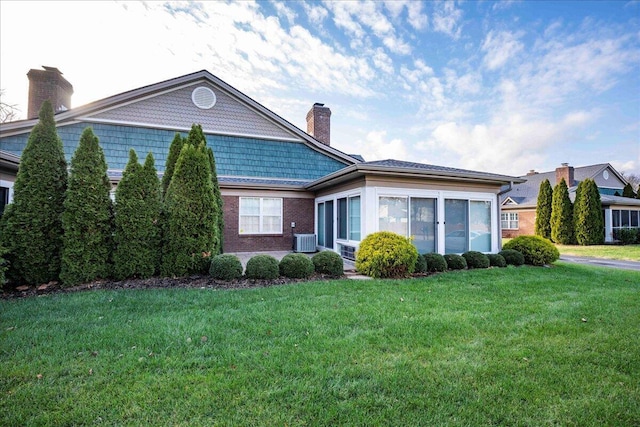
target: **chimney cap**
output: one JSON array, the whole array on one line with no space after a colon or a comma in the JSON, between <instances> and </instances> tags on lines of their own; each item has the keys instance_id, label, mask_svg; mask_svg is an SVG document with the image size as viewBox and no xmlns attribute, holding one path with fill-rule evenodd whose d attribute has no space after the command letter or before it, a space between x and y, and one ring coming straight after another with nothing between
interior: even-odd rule
<instances>
[{"instance_id":1,"label":"chimney cap","mask_svg":"<svg viewBox=\"0 0 640 427\"><path fill-rule=\"evenodd\" d=\"M318 102L314 103L314 107L315 106L323 107L324 105L324 103L321 103Z\"/></svg>"},{"instance_id":2,"label":"chimney cap","mask_svg":"<svg viewBox=\"0 0 640 427\"><path fill-rule=\"evenodd\" d=\"M564 162L566 163L561 163L561 166L566 167L570 164L568 163Z\"/></svg>"}]
</instances>

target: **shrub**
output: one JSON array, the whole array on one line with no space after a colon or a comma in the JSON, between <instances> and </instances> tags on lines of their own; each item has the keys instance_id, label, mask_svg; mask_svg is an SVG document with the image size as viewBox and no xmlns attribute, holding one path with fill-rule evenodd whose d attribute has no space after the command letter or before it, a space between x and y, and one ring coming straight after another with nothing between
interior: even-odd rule
<instances>
[{"instance_id":1,"label":"shrub","mask_svg":"<svg viewBox=\"0 0 640 427\"><path fill-rule=\"evenodd\" d=\"M406 277L413 273L418 255L416 247L411 243L410 239L392 232L384 231L370 234L362 241L356 254L356 270L366 275L376 278L397 278Z\"/></svg>"},{"instance_id":2,"label":"shrub","mask_svg":"<svg viewBox=\"0 0 640 427\"><path fill-rule=\"evenodd\" d=\"M414 270L415 273L427 273L427 263L425 259L422 255L419 255L416 260L416 262Z\"/></svg>"},{"instance_id":3,"label":"shrub","mask_svg":"<svg viewBox=\"0 0 640 427\"><path fill-rule=\"evenodd\" d=\"M7 250L1 246L0 247L0 290L6 282L6 278L5 273L8 268L8 262L4 257L6 253L7 255Z\"/></svg>"},{"instance_id":4,"label":"shrub","mask_svg":"<svg viewBox=\"0 0 640 427\"><path fill-rule=\"evenodd\" d=\"M472 269L475 268L487 268L491 265L489 259L484 253L477 251L468 251L462 254L463 257L466 261L468 268Z\"/></svg>"},{"instance_id":5,"label":"shrub","mask_svg":"<svg viewBox=\"0 0 640 427\"><path fill-rule=\"evenodd\" d=\"M113 208L110 196L111 184L107 174L107 166L103 150L100 146L98 137L94 134L91 127L86 127L82 133L79 144L71 160L71 169L62 218L64 228L62 262L60 278L66 287L110 276L114 225Z\"/></svg>"},{"instance_id":6,"label":"shrub","mask_svg":"<svg viewBox=\"0 0 640 427\"><path fill-rule=\"evenodd\" d=\"M447 264L449 270L461 270L467 268L467 264L466 260L463 256L455 254L445 254L444 259L446 260Z\"/></svg>"},{"instance_id":7,"label":"shrub","mask_svg":"<svg viewBox=\"0 0 640 427\"><path fill-rule=\"evenodd\" d=\"M538 198L537 201L535 227L535 235L537 235L549 239L551 238L551 227L550 222L552 213L553 191L548 179L545 179L540 185Z\"/></svg>"},{"instance_id":8,"label":"shrub","mask_svg":"<svg viewBox=\"0 0 640 427\"><path fill-rule=\"evenodd\" d=\"M604 226L600 194L597 185L593 179L586 179L580 182L576 191L576 196L573 213L575 240L580 245L593 245L602 244L604 240L604 236L603 232Z\"/></svg>"},{"instance_id":9,"label":"shrub","mask_svg":"<svg viewBox=\"0 0 640 427\"><path fill-rule=\"evenodd\" d=\"M625 245L634 244L637 240L640 235L639 234L637 229L627 228L623 228L615 230L614 237L619 240L621 244Z\"/></svg>"},{"instance_id":10,"label":"shrub","mask_svg":"<svg viewBox=\"0 0 640 427\"><path fill-rule=\"evenodd\" d=\"M498 253L504 258L507 265L519 266L523 265L525 261L522 253L516 250L512 249L504 249Z\"/></svg>"},{"instance_id":11,"label":"shrub","mask_svg":"<svg viewBox=\"0 0 640 427\"><path fill-rule=\"evenodd\" d=\"M567 184L563 178L553 189L552 200L552 212L550 221L551 227L551 237L554 242L561 244L571 244L574 238L573 225L573 207L569 197Z\"/></svg>"},{"instance_id":12,"label":"shrub","mask_svg":"<svg viewBox=\"0 0 640 427\"><path fill-rule=\"evenodd\" d=\"M487 256L489 260L490 264L490 266L495 267L506 267L507 263L505 259L502 255L498 254L488 254Z\"/></svg>"},{"instance_id":13,"label":"shrub","mask_svg":"<svg viewBox=\"0 0 640 427\"><path fill-rule=\"evenodd\" d=\"M525 264L540 266L553 263L560 257L559 252L552 242L538 236L519 236L507 242L504 246L505 249L514 249L518 251L523 255Z\"/></svg>"},{"instance_id":14,"label":"shrub","mask_svg":"<svg viewBox=\"0 0 640 427\"><path fill-rule=\"evenodd\" d=\"M230 254L223 254L212 257L209 272L210 276L218 280L224 280L229 281L238 279L242 277L243 269L241 261L237 256Z\"/></svg>"},{"instance_id":15,"label":"shrub","mask_svg":"<svg viewBox=\"0 0 640 427\"><path fill-rule=\"evenodd\" d=\"M335 277L341 277L344 273L344 263L342 257L338 253L327 250L316 254L311 258L316 272L320 274L326 274Z\"/></svg>"},{"instance_id":16,"label":"shrub","mask_svg":"<svg viewBox=\"0 0 640 427\"><path fill-rule=\"evenodd\" d=\"M15 182L11 216L6 219L4 236L0 236L2 243L10 252L11 265L8 274L17 280L32 284L39 284L58 279L60 273L63 232L62 221L63 206L68 177L67 167L62 142L57 133L53 108L49 101L44 101L39 113L39 121L32 130L22 154Z\"/></svg>"},{"instance_id":17,"label":"shrub","mask_svg":"<svg viewBox=\"0 0 640 427\"><path fill-rule=\"evenodd\" d=\"M314 273L315 269L314 265L310 258L304 254L300 253L290 253L283 257L279 264L279 271L281 276L292 278L308 278Z\"/></svg>"},{"instance_id":18,"label":"shrub","mask_svg":"<svg viewBox=\"0 0 640 427\"><path fill-rule=\"evenodd\" d=\"M443 272L447 270L448 266L446 260L441 254L433 252L435 253L429 253L422 255L427 264L427 272Z\"/></svg>"},{"instance_id":19,"label":"shrub","mask_svg":"<svg viewBox=\"0 0 640 427\"><path fill-rule=\"evenodd\" d=\"M264 279L271 280L279 277L279 264L277 259L270 255L264 254L252 256L247 263L245 272L245 276L250 279Z\"/></svg>"}]
</instances>

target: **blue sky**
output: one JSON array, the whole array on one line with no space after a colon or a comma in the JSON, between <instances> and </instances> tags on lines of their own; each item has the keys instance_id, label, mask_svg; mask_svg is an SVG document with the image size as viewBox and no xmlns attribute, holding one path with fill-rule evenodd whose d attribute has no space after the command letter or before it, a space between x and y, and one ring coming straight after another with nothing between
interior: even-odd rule
<instances>
[{"instance_id":1,"label":"blue sky","mask_svg":"<svg viewBox=\"0 0 640 427\"><path fill-rule=\"evenodd\" d=\"M610 161L619 171L640 174L640 1L494 1L286 2L34 2L0 1L0 85L5 103L16 105L25 117L29 69L44 65L58 67L74 86L73 107L125 91L204 69L224 80L304 130L306 113L314 102L322 102L332 110L332 147L373 160L391 158L521 176L530 170L549 171L566 161L575 167Z\"/></svg>"}]
</instances>

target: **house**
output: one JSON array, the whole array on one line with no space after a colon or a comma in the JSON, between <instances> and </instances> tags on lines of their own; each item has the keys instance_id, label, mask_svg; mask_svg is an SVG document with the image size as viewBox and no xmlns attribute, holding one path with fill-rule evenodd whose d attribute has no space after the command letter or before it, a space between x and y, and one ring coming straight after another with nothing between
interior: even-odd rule
<instances>
[{"instance_id":1,"label":"house","mask_svg":"<svg viewBox=\"0 0 640 427\"><path fill-rule=\"evenodd\" d=\"M522 179L502 175L393 160L365 162L361 156L347 154L330 146L330 109L319 103L314 104L307 115L307 132L302 130L212 74L204 70L122 93L72 109L70 99L73 88L55 67L29 71L30 95L41 98L29 103L28 119L0 125L0 152L5 153L10 163L21 155L31 130L36 123L39 106L44 99L51 99L56 109L56 125L67 159L71 158L84 128L91 126L98 137L106 157L110 179L116 186L127 163L129 149L134 148L140 157L153 152L159 174L163 171L170 144L176 132L186 135L194 122L200 124L215 155L219 182L224 203L224 252L289 250L295 247L300 251L333 250L352 260L360 241L371 232L389 230L410 237L421 252L460 253L470 249L495 253L501 248L499 193L502 186ZM13 177L3 175L3 184L9 195L15 175L15 167Z\"/></svg>"},{"instance_id":2,"label":"house","mask_svg":"<svg viewBox=\"0 0 640 427\"><path fill-rule=\"evenodd\" d=\"M621 228L639 228L640 206L640 200L616 196L616 194L621 194L627 181L608 163L598 164L574 168L567 163L563 163L553 171L540 173L533 170L521 177L526 182L516 183L503 189L500 196L502 238L509 238L520 235L535 235L535 225L537 201L540 185L547 178L552 187L564 179L568 186L570 199L575 202L575 192L579 183L586 179L593 179L598 187L601 197L605 227L605 242L613 242L615 231Z\"/></svg>"}]
</instances>

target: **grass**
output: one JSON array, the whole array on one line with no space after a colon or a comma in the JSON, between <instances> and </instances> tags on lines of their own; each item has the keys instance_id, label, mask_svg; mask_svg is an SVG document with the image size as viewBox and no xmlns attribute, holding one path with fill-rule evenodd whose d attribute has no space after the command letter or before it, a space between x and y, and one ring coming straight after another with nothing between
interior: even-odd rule
<instances>
[{"instance_id":1,"label":"grass","mask_svg":"<svg viewBox=\"0 0 640 427\"><path fill-rule=\"evenodd\" d=\"M556 245L562 256L563 255L569 255L600 258L635 261L640 261L640 245L599 245L589 246L567 245Z\"/></svg>"},{"instance_id":2,"label":"grass","mask_svg":"<svg viewBox=\"0 0 640 427\"><path fill-rule=\"evenodd\" d=\"M554 268L525 267L452 272L414 280L316 282L259 289L226 291L203 289L97 291L0 301L0 425L327 425L565 426L640 425L640 273L559 263Z\"/></svg>"}]
</instances>

